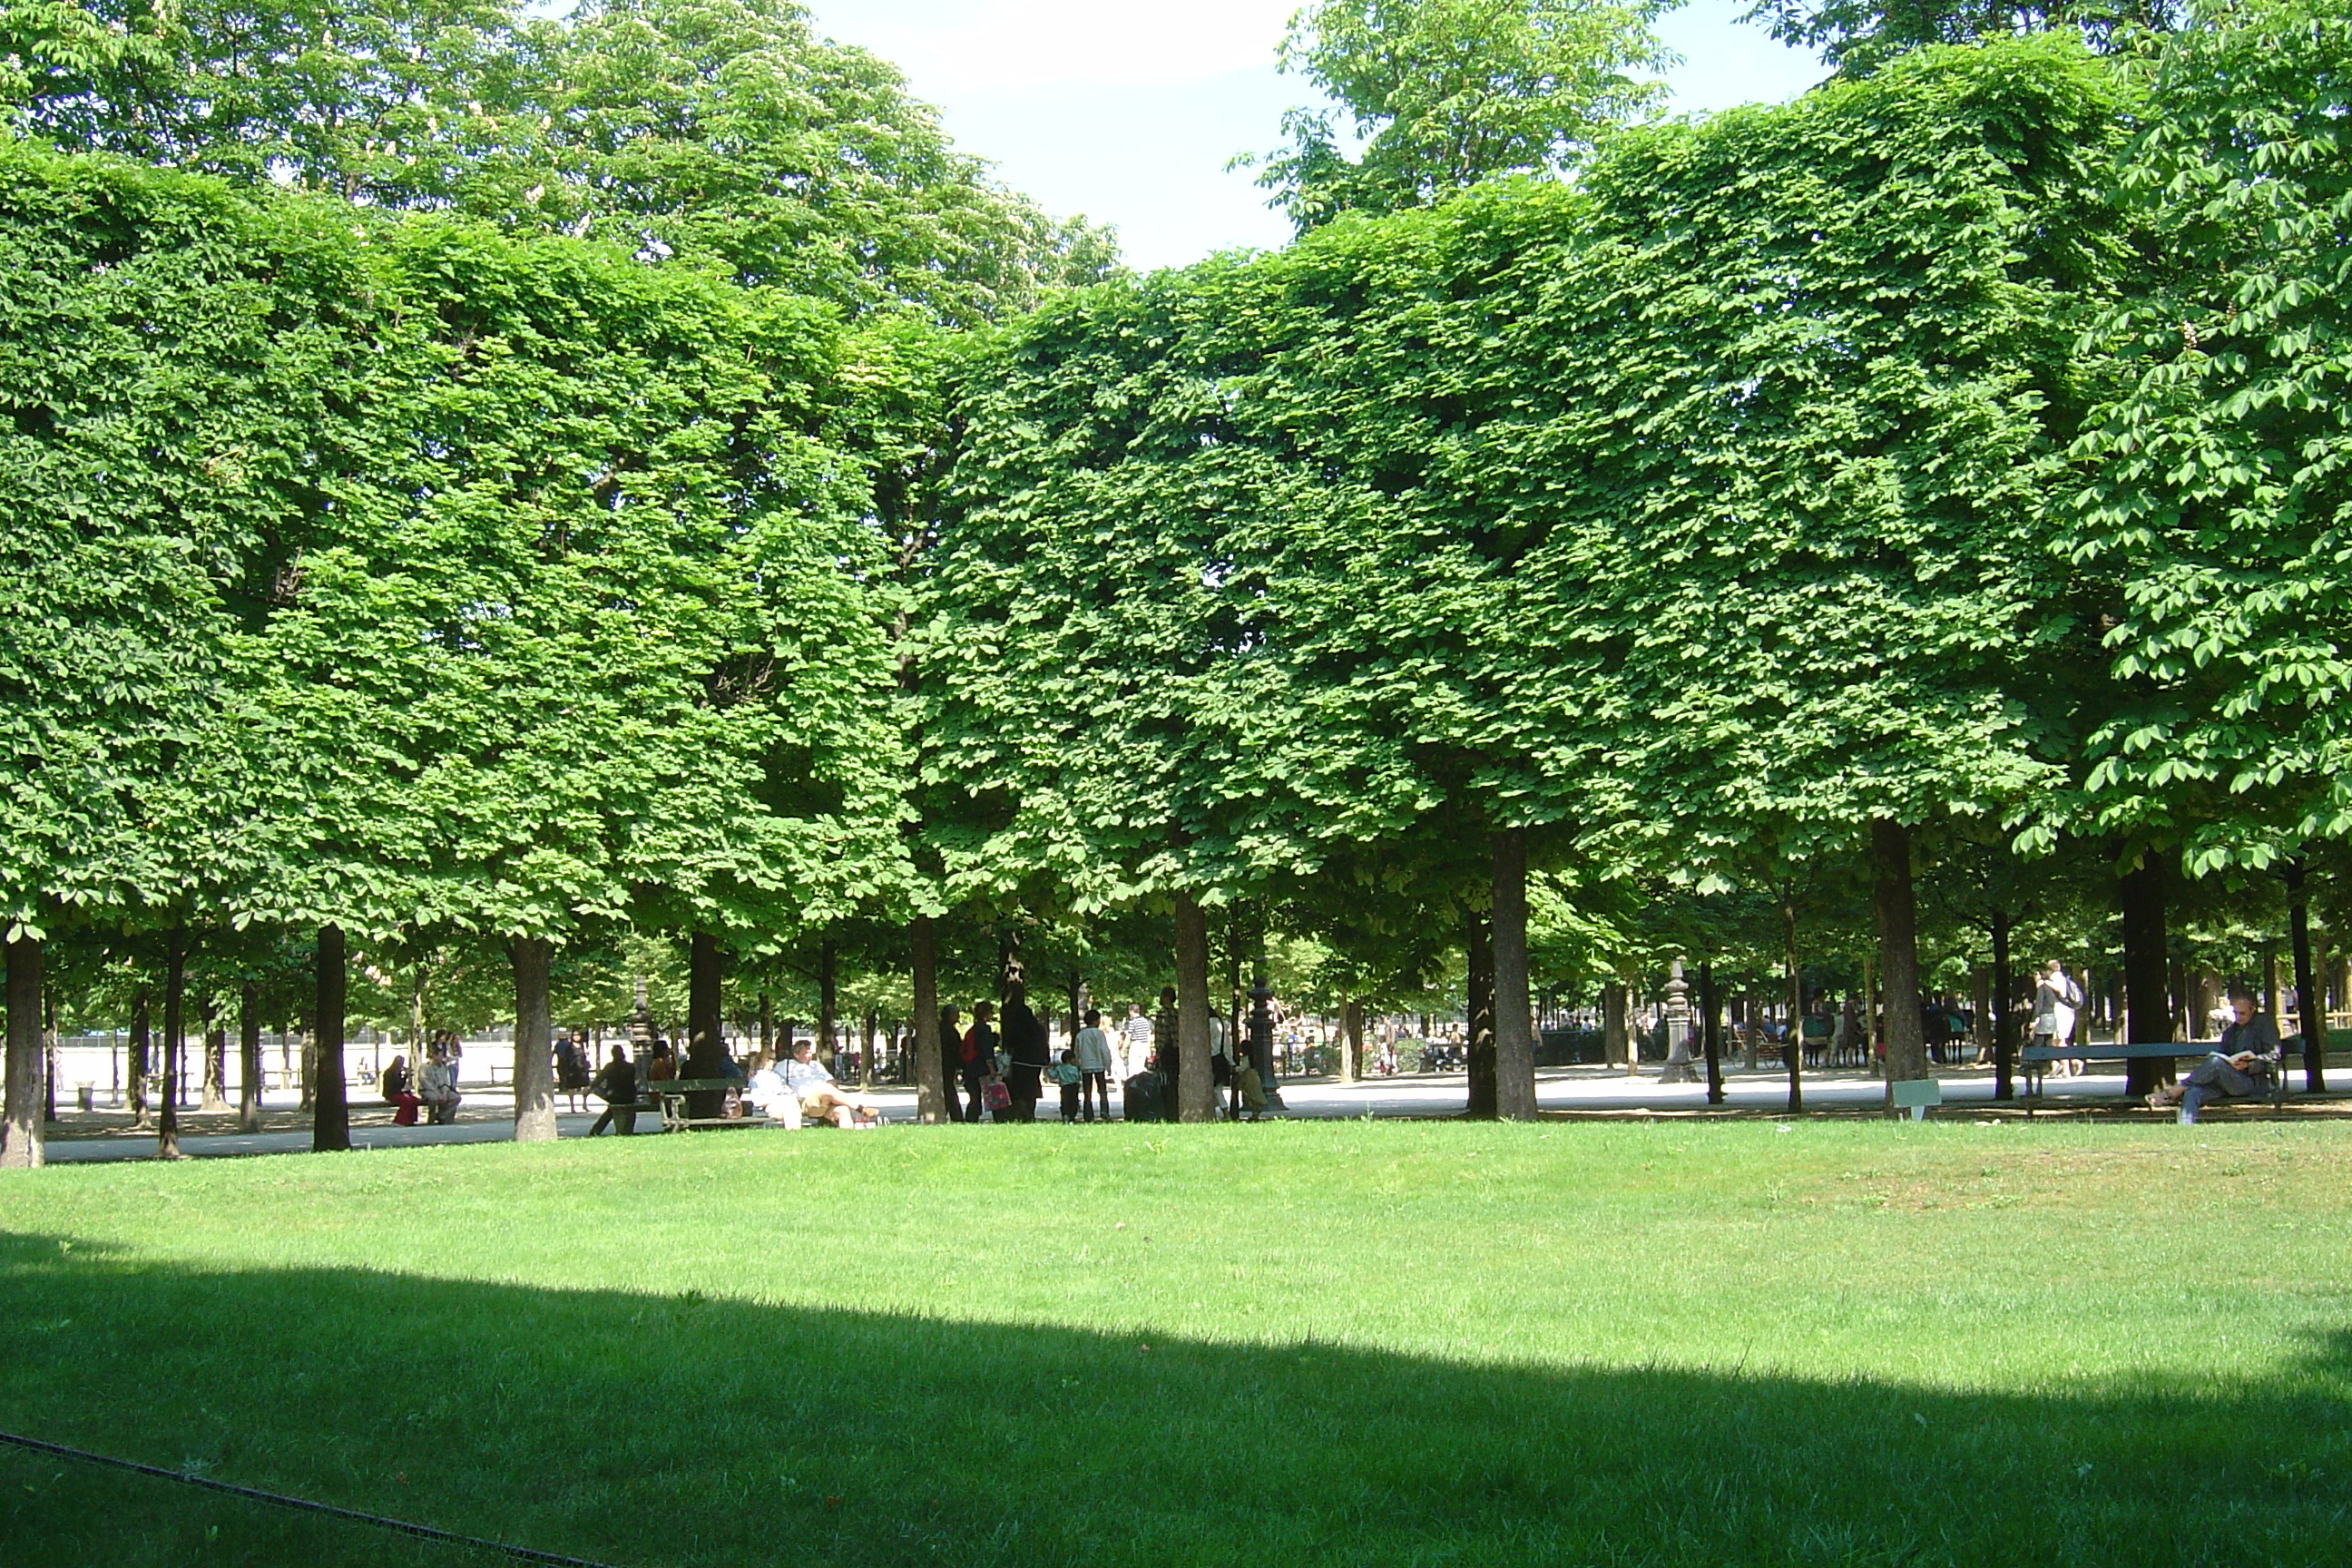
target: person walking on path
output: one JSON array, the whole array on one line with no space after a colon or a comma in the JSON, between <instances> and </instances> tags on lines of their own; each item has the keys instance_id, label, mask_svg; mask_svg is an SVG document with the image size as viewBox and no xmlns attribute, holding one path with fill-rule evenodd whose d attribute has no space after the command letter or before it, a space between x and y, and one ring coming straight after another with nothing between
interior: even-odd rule
<instances>
[{"instance_id":1,"label":"person walking on path","mask_svg":"<svg viewBox=\"0 0 2352 1568\"><path fill-rule=\"evenodd\" d=\"M2161 1110L2179 1105L2182 1123L2196 1123L2203 1104L2215 1098L2244 1098L2274 1081L2281 1066L2282 1043L2273 1020L2260 1012L2253 995L2242 989L2232 989L2229 998L2234 1020L2223 1032L2216 1050L2179 1083L2169 1088L2158 1087L2146 1098L2150 1109Z\"/></svg>"},{"instance_id":2,"label":"person walking on path","mask_svg":"<svg viewBox=\"0 0 2352 1568\"><path fill-rule=\"evenodd\" d=\"M1108 1083L1115 1058L1108 1037L1100 1026L1101 1016L1097 1010L1088 1009L1084 1016L1084 1026L1074 1039L1073 1051L1075 1064L1081 1073L1080 1089L1081 1119L1089 1121L1097 1121L1098 1105L1100 1121L1108 1121Z\"/></svg>"},{"instance_id":3,"label":"person walking on path","mask_svg":"<svg viewBox=\"0 0 2352 1568\"><path fill-rule=\"evenodd\" d=\"M2051 959L2046 964L2036 989L2033 1009L2033 1030L2037 1044L2059 1048L2071 1042L2083 997L2080 987L2065 972L2060 960ZM2078 1076L2084 1069L2082 1061L2071 1059L2057 1063L2063 1076Z\"/></svg>"},{"instance_id":4,"label":"person walking on path","mask_svg":"<svg viewBox=\"0 0 2352 1568\"><path fill-rule=\"evenodd\" d=\"M640 1090L635 1065L629 1060L625 1047L617 1042L612 1047L611 1059L592 1082L592 1092L605 1101L605 1110L590 1130L588 1136L601 1135L609 1124L619 1135L633 1135Z\"/></svg>"}]
</instances>

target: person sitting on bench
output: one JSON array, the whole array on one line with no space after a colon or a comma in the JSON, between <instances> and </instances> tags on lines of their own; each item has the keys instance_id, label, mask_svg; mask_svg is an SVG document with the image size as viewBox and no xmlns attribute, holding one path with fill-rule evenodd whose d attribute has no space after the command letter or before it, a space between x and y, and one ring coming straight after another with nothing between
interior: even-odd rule
<instances>
[{"instance_id":1,"label":"person sitting on bench","mask_svg":"<svg viewBox=\"0 0 2352 1568\"><path fill-rule=\"evenodd\" d=\"M2254 998L2245 990L2232 988L2229 998L2234 1020L2223 1032L2217 1049L2177 1085L2150 1091L2147 1101L2150 1108L2161 1110L2179 1104L2183 1122L2196 1122L2201 1106L2213 1098L2244 1098L2274 1082L2281 1065L2282 1044L2273 1019L2258 1011Z\"/></svg>"},{"instance_id":2,"label":"person sitting on bench","mask_svg":"<svg viewBox=\"0 0 2352 1568\"><path fill-rule=\"evenodd\" d=\"M830 1069L814 1060L814 1042L796 1041L791 1058L782 1068L782 1076L788 1093L798 1100L802 1113L810 1118L830 1120L837 1126L846 1128L858 1124L874 1125L879 1121L879 1110L842 1091Z\"/></svg>"},{"instance_id":3,"label":"person sitting on bench","mask_svg":"<svg viewBox=\"0 0 2352 1568\"><path fill-rule=\"evenodd\" d=\"M431 1047L428 1058L419 1077L416 1094L428 1111L428 1122L432 1124L453 1123L461 1099L456 1089L445 1046L436 1044Z\"/></svg>"}]
</instances>

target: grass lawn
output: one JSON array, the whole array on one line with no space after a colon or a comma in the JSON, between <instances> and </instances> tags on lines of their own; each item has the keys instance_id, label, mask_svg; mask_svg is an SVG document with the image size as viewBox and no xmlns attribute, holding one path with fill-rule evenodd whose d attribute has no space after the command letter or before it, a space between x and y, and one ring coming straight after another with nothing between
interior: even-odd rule
<instances>
[{"instance_id":1,"label":"grass lawn","mask_svg":"<svg viewBox=\"0 0 2352 1568\"><path fill-rule=\"evenodd\" d=\"M1497 1126L1392 1122L764 1132L48 1170L0 1181L0 1428L611 1563L2039 1564L2346 1563L2352 1553L2352 1131L2335 1125L1979 1126L1959 1121ZM0 1564L483 1563L496 1559L0 1448Z\"/></svg>"}]
</instances>

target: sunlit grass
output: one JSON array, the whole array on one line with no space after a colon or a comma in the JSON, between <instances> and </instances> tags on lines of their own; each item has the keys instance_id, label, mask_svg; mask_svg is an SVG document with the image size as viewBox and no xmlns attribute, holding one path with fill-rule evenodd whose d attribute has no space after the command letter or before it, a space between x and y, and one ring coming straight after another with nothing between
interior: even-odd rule
<instances>
[{"instance_id":1,"label":"sunlit grass","mask_svg":"<svg viewBox=\"0 0 2352 1568\"><path fill-rule=\"evenodd\" d=\"M0 1376L0 1426L611 1562L2339 1562L2350 1507L2352 1137L2330 1126L1984 1126L1945 1124L1496 1126L1364 1123L761 1132L51 1171L0 1184L0 1298L20 1327ZM160 1483L97 1480L0 1458L0 1540L68 1527L88 1551L125 1559L250 1562L296 1538Z\"/></svg>"}]
</instances>

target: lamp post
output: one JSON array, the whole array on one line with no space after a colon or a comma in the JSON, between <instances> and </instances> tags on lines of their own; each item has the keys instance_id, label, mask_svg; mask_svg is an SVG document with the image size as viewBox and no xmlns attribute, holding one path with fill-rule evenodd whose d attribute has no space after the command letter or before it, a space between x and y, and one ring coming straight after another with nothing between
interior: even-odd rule
<instances>
[{"instance_id":1,"label":"lamp post","mask_svg":"<svg viewBox=\"0 0 2352 1568\"><path fill-rule=\"evenodd\" d=\"M1689 985L1684 974L1682 961L1678 959L1672 962L1670 976L1665 988L1664 1020L1668 1058L1658 1081L1662 1084L1675 1084L1696 1081L1690 1048L1692 1016L1689 1000Z\"/></svg>"}]
</instances>

